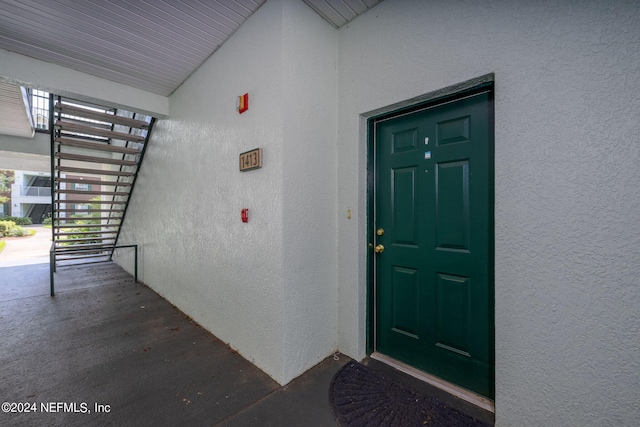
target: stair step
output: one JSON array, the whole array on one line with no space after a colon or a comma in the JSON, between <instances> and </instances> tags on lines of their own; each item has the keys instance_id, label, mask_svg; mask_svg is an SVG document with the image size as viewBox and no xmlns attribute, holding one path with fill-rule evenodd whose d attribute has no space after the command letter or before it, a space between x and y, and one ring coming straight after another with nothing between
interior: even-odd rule
<instances>
[{"instance_id":1,"label":"stair step","mask_svg":"<svg viewBox=\"0 0 640 427\"><path fill-rule=\"evenodd\" d=\"M104 180L92 180L88 179L68 178L55 178L55 182L73 183L78 184L85 184L107 186L118 187L131 186L131 182L123 182Z\"/></svg>"},{"instance_id":2,"label":"stair step","mask_svg":"<svg viewBox=\"0 0 640 427\"><path fill-rule=\"evenodd\" d=\"M74 253L101 252L109 251L113 248L113 244L102 245L82 244L78 244L62 247L56 247L54 251L58 256L58 254L65 255L70 255Z\"/></svg>"},{"instance_id":3,"label":"stair step","mask_svg":"<svg viewBox=\"0 0 640 427\"><path fill-rule=\"evenodd\" d=\"M124 133L101 129L90 126L77 124L64 120L56 120L55 126L61 130L66 131L88 135L94 135L106 137L112 139L117 139L127 141L142 142L146 139L144 136Z\"/></svg>"},{"instance_id":4,"label":"stair step","mask_svg":"<svg viewBox=\"0 0 640 427\"><path fill-rule=\"evenodd\" d=\"M58 262L71 261L80 259L99 258L104 258L108 259L112 251L106 251L108 253L102 253L83 255L63 254L63 256L56 255L56 261Z\"/></svg>"},{"instance_id":5,"label":"stair step","mask_svg":"<svg viewBox=\"0 0 640 427\"><path fill-rule=\"evenodd\" d=\"M56 252L56 261L64 261L88 257L87 255L91 255L91 257L99 257L110 256L113 248L78 248L74 251L62 251Z\"/></svg>"},{"instance_id":6,"label":"stair step","mask_svg":"<svg viewBox=\"0 0 640 427\"><path fill-rule=\"evenodd\" d=\"M119 196L126 196L130 193L126 192L107 191L81 190L74 190L60 189L55 190L59 193L70 194L75 194L96 195Z\"/></svg>"},{"instance_id":7,"label":"stair step","mask_svg":"<svg viewBox=\"0 0 640 427\"><path fill-rule=\"evenodd\" d=\"M74 228L81 228L97 226L112 227L116 227L120 224L114 223L108 223L97 222L100 221L119 220L123 218L121 216L115 217L111 216L111 217L106 216L107 217L71 217L63 218L65 217L57 218L53 219L54 223L53 224L54 227L72 225L76 224ZM81 220L80 224L76 223Z\"/></svg>"},{"instance_id":8,"label":"stair step","mask_svg":"<svg viewBox=\"0 0 640 427\"><path fill-rule=\"evenodd\" d=\"M76 225L65 224L63 225L55 225L54 223L53 228L55 230L63 229L76 228L114 228L119 227L119 224L85 224L80 226L76 224ZM96 233L98 232L97 230Z\"/></svg>"},{"instance_id":9,"label":"stair step","mask_svg":"<svg viewBox=\"0 0 640 427\"><path fill-rule=\"evenodd\" d=\"M106 237L104 238L97 237L93 238L89 238L69 239L57 239L53 242L56 243L63 243L72 242L76 243L76 244L70 246L77 246L78 241L79 242L91 242L91 244L106 244L103 242L107 241L111 242L115 240L115 237ZM95 242L99 241L103 243ZM68 246L64 246L65 248L68 247ZM83 244L85 243L81 243L79 244Z\"/></svg>"},{"instance_id":10,"label":"stair step","mask_svg":"<svg viewBox=\"0 0 640 427\"><path fill-rule=\"evenodd\" d=\"M55 233L55 236L59 236L78 235L82 235L103 234L117 234L117 231L113 230L114 231L98 231L78 232L61 232Z\"/></svg>"},{"instance_id":11,"label":"stair step","mask_svg":"<svg viewBox=\"0 0 640 427\"><path fill-rule=\"evenodd\" d=\"M54 200L54 203L58 204L62 204L64 203L68 204L80 202L94 205L97 204L125 204L128 202L121 200L114 200L108 201L102 200L90 201L68 200Z\"/></svg>"},{"instance_id":12,"label":"stair step","mask_svg":"<svg viewBox=\"0 0 640 427\"><path fill-rule=\"evenodd\" d=\"M73 211L78 213L72 214L75 216L54 216L54 220L65 220L69 221L81 218L76 215L83 215L82 218L97 218L99 217L90 215L107 215L106 218L121 218L114 214L122 213L125 210L119 209L121 210L95 209L90 211L83 210ZM56 213L64 212L61 210L56 208ZM109 215L111 212L113 215Z\"/></svg>"},{"instance_id":13,"label":"stair step","mask_svg":"<svg viewBox=\"0 0 640 427\"><path fill-rule=\"evenodd\" d=\"M78 221L103 220L114 220L122 218L120 217L96 217L91 216L87 217L83 217L65 218L56 218L56 221L67 221L65 222L74 221ZM84 224L79 225L79 227L85 226L84 225Z\"/></svg>"},{"instance_id":14,"label":"stair step","mask_svg":"<svg viewBox=\"0 0 640 427\"><path fill-rule=\"evenodd\" d=\"M56 152L54 156L62 160L70 160L87 162L96 163L100 163L117 165L126 166L134 166L138 163L135 161L116 159L104 157L98 157L81 155L68 153L64 153Z\"/></svg>"},{"instance_id":15,"label":"stair step","mask_svg":"<svg viewBox=\"0 0 640 427\"><path fill-rule=\"evenodd\" d=\"M140 150L135 148L123 147L107 144L106 143L92 142L59 137L55 138L55 142L67 146L72 146L82 148L92 149L113 152L127 154L139 154Z\"/></svg>"},{"instance_id":16,"label":"stair step","mask_svg":"<svg viewBox=\"0 0 640 427\"><path fill-rule=\"evenodd\" d=\"M144 121L133 119L112 114L98 112L85 109L80 107L64 104L56 104L55 110L60 112L63 114L73 115L90 119L98 120L117 124L130 127L144 129L148 128L148 124Z\"/></svg>"},{"instance_id":17,"label":"stair step","mask_svg":"<svg viewBox=\"0 0 640 427\"><path fill-rule=\"evenodd\" d=\"M93 169L66 166L55 166L55 170L68 173L70 172L73 173L92 174L114 176L134 176L135 174L134 172L128 171L99 170Z\"/></svg>"},{"instance_id":18,"label":"stair step","mask_svg":"<svg viewBox=\"0 0 640 427\"><path fill-rule=\"evenodd\" d=\"M116 213L122 213L125 211L122 209L57 209L56 212L74 213L77 212L92 212L109 213L107 212Z\"/></svg>"},{"instance_id":19,"label":"stair step","mask_svg":"<svg viewBox=\"0 0 640 427\"><path fill-rule=\"evenodd\" d=\"M90 126L97 129L108 130L108 131L112 130L112 124L102 121L98 122L94 120L89 120L79 117L63 117L61 118L67 123L82 125ZM58 118L58 116L55 117Z\"/></svg>"},{"instance_id":20,"label":"stair step","mask_svg":"<svg viewBox=\"0 0 640 427\"><path fill-rule=\"evenodd\" d=\"M109 142L109 138L104 137L92 136L77 134L65 134L65 137L72 139L90 142L94 142L102 144L108 144Z\"/></svg>"}]
</instances>

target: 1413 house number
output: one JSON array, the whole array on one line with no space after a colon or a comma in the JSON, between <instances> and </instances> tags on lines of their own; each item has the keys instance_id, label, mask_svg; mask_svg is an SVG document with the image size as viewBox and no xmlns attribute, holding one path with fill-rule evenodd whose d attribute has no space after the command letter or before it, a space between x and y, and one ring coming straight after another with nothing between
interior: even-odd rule
<instances>
[{"instance_id":1,"label":"1413 house number","mask_svg":"<svg viewBox=\"0 0 640 427\"><path fill-rule=\"evenodd\" d=\"M261 168L262 166L262 148L258 148L253 150L245 152L240 154L239 159L239 169L241 172Z\"/></svg>"}]
</instances>

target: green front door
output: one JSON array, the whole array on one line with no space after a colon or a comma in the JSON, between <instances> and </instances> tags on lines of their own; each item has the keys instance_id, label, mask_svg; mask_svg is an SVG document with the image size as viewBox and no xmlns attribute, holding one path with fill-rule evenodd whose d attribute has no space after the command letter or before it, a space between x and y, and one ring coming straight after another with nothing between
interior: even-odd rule
<instances>
[{"instance_id":1,"label":"green front door","mask_svg":"<svg viewBox=\"0 0 640 427\"><path fill-rule=\"evenodd\" d=\"M493 257L493 160L492 93L484 92L417 111L374 121L375 169L375 328L374 347L377 351L460 386L490 398L494 397Z\"/></svg>"}]
</instances>

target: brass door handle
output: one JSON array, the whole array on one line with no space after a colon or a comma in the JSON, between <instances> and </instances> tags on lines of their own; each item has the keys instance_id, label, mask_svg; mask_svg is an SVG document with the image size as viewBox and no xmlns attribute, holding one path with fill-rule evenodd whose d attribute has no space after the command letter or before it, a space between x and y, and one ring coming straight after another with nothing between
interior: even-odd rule
<instances>
[{"instance_id":1,"label":"brass door handle","mask_svg":"<svg viewBox=\"0 0 640 427\"><path fill-rule=\"evenodd\" d=\"M374 249L374 252L378 254L379 254L383 253L385 249L383 245L379 244L381 245L377 245Z\"/></svg>"}]
</instances>

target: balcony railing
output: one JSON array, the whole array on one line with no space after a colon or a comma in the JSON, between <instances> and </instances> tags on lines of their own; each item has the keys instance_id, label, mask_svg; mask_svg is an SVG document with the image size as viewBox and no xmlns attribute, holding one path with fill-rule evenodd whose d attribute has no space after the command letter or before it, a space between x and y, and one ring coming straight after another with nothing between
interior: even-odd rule
<instances>
[{"instance_id":1,"label":"balcony railing","mask_svg":"<svg viewBox=\"0 0 640 427\"><path fill-rule=\"evenodd\" d=\"M20 196L39 197L51 197L51 187L44 187L22 186L15 186L19 188Z\"/></svg>"}]
</instances>

